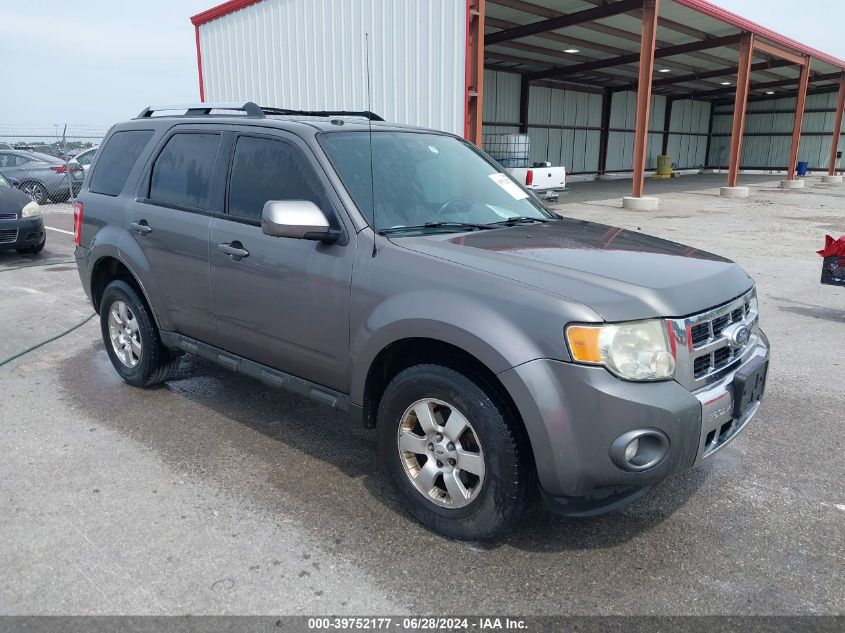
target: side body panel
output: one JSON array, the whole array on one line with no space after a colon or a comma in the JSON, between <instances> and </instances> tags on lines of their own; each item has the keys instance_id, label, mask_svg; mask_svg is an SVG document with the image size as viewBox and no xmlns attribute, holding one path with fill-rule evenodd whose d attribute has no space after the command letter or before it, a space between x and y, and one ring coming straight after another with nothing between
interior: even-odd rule
<instances>
[{"instance_id":1,"label":"side body panel","mask_svg":"<svg viewBox=\"0 0 845 633\"><path fill-rule=\"evenodd\" d=\"M344 393L348 393L349 302L350 289L357 237L334 192L309 147L293 134L264 129L260 134L264 139L287 142L297 148L327 197L329 208L323 209L328 216L333 216L345 235L335 244L326 244L309 240L273 237L263 233L260 226L219 214L212 220L209 251L214 309L220 334L220 346L227 351ZM249 252L246 257L234 259L219 249L220 245L235 244ZM259 131L254 128L234 126L232 131L253 136Z\"/></svg>"}]
</instances>

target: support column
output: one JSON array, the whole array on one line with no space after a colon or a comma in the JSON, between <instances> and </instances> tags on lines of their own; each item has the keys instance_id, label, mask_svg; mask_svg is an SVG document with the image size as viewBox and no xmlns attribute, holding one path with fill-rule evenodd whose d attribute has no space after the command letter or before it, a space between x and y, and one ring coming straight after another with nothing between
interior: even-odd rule
<instances>
[{"instance_id":1,"label":"support column","mask_svg":"<svg viewBox=\"0 0 845 633\"><path fill-rule=\"evenodd\" d=\"M613 91L606 87L603 92L600 128L599 150L598 163L598 172L600 176L604 175L606 171L609 139L609 131Z\"/></svg>"},{"instance_id":2,"label":"support column","mask_svg":"<svg viewBox=\"0 0 845 633\"><path fill-rule=\"evenodd\" d=\"M465 80L465 86L466 92L464 137L481 148L482 142L483 81L484 73L484 40L485 0L467 0L467 30Z\"/></svg>"},{"instance_id":3,"label":"support column","mask_svg":"<svg viewBox=\"0 0 845 633\"><path fill-rule=\"evenodd\" d=\"M524 134L528 132L528 117L530 94L530 81L526 75L521 75L520 99L519 104L519 132Z\"/></svg>"},{"instance_id":4,"label":"support column","mask_svg":"<svg viewBox=\"0 0 845 633\"><path fill-rule=\"evenodd\" d=\"M632 196L623 198L623 207L641 210L656 210L658 205L657 198L643 198L644 178L648 140L648 129L654 61L655 42L659 9L659 0L643 0L641 43L637 89L637 104L633 160L633 177Z\"/></svg>"},{"instance_id":5,"label":"support column","mask_svg":"<svg viewBox=\"0 0 845 633\"><path fill-rule=\"evenodd\" d=\"M787 166L787 180L781 182L781 186L785 188L798 188L803 187L803 180L796 180L795 177L805 105L807 89L809 80L810 62L809 57L805 57L804 63L801 67L799 81L791 142Z\"/></svg>"},{"instance_id":6,"label":"support column","mask_svg":"<svg viewBox=\"0 0 845 633\"><path fill-rule=\"evenodd\" d=\"M837 159L837 155L841 134L842 119L845 108L845 74L843 74L840 79L836 109L834 117L834 122L827 176L822 176L822 182L831 183L840 183L844 180L841 175L836 175Z\"/></svg>"},{"instance_id":7,"label":"support column","mask_svg":"<svg viewBox=\"0 0 845 633\"><path fill-rule=\"evenodd\" d=\"M748 187L737 187L739 169L741 160L741 153L744 131L748 92L751 69L750 70L754 40L753 34L743 33L740 44L738 68L736 86L729 157L727 187L721 188L720 195L727 197L747 197L749 193Z\"/></svg>"},{"instance_id":8,"label":"support column","mask_svg":"<svg viewBox=\"0 0 845 633\"><path fill-rule=\"evenodd\" d=\"M710 158L711 141L712 139L715 110L716 104L713 102L709 102L709 118L707 136L705 150L705 154L704 167L707 168L711 167Z\"/></svg>"}]
</instances>

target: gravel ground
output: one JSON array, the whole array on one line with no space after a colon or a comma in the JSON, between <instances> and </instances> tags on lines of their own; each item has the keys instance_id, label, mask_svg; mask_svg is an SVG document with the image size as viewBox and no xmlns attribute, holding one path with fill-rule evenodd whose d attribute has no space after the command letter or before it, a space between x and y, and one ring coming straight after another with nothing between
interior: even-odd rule
<instances>
[{"instance_id":1,"label":"gravel ground","mask_svg":"<svg viewBox=\"0 0 845 633\"><path fill-rule=\"evenodd\" d=\"M186 360L178 377L159 389L139 390L119 382L107 359L95 320L1 368L0 479L0 614L370 614L374 613L627 614L845 614L845 470L843 428L845 417L845 289L819 285L823 234L845 234L845 187L826 187L809 178L807 190L781 192L772 178L745 177L753 192L747 201L718 198L724 176L690 176L646 186L661 197L661 210L653 215L618 209L629 182L578 183L555 207L567 215L639 229L734 258L758 281L762 324L772 343L773 359L766 399L757 418L739 438L702 468L675 477L629 508L614 515L586 520L560 519L535 506L509 540L484 546L448 541L424 530L403 512L379 468L372 431L355 428L329 410L196 360ZM75 324L91 313L72 264L9 269L24 263L66 262L73 258L68 207L48 208L48 247L36 259L0 253L0 360Z\"/></svg>"}]
</instances>

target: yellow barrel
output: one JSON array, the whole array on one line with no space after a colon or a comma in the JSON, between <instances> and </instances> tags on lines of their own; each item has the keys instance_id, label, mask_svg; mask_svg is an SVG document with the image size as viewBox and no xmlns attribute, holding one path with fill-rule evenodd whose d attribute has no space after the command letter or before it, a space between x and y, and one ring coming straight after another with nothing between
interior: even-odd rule
<instances>
[{"instance_id":1,"label":"yellow barrel","mask_svg":"<svg viewBox=\"0 0 845 633\"><path fill-rule=\"evenodd\" d=\"M659 155L657 158L657 168L656 173L658 176L662 176L666 177L671 176L672 172L672 158L668 155Z\"/></svg>"}]
</instances>

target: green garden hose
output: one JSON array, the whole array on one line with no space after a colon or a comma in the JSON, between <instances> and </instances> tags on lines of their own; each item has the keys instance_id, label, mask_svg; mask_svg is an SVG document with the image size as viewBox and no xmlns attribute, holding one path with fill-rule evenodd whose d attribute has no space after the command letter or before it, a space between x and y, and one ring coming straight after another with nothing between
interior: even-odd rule
<instances>
[{"instance_id":1,"label":"green garden hose","mask_svg":"<svg viewBox=\"0 0 845 633\"><path fill-rule=\"evenodd\" d=\"M58 334L25 349L11 356L0 361L0 367L28 353L62 337L68 334L84 325L93 318L97 314L93 313L83 320Z\"/></svg>"}]
</instances>

